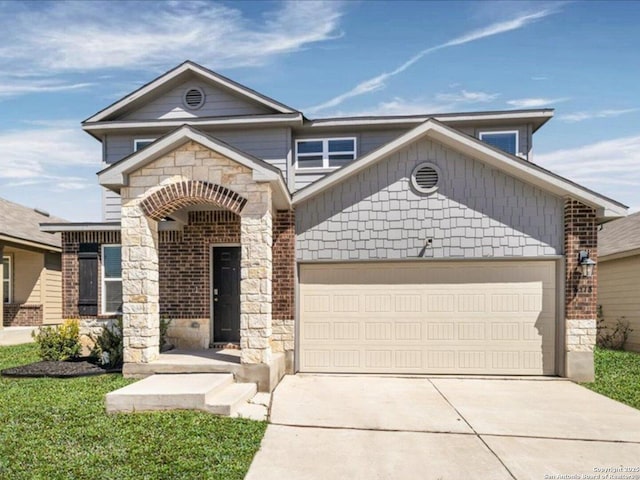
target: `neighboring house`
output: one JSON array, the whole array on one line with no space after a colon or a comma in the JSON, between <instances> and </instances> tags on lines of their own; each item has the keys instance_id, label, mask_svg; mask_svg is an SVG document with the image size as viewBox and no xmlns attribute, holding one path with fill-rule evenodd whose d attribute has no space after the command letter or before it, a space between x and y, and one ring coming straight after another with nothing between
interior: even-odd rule
<instances>
[{"instance_id":1,"label":"neighboring house","mask_svg":"<svg viewBox=\"0 0 640 480\"><path fill-rule=\"evenodd\" d=\"M61 241L60 234L42 232L39 227L40 223L46 221L65 222L60 218L51 217L48 213L20 205L0 198L0 256L2 260L0 272L3 283L3 300L0 312L0 328L15 326L35 326L62 323L62 304Z\"/></svg>"},{"instance_id":2,"label":"neighboring house","mask_svg":"<svg viewBox=\"0 0 640 480\"><path fill-rule=\"evenodd\" d=\"M618 319L628 321L632 330L624 348L640 352L640 212L639 212L603 225L598 235L599 251L598 286L597 300L602 309L606 325L614 328Z\"/></svg>"},{"instance_id":3,"label":"neighboring house","mask_svg":"<svg viewBox=\"0 0 640 480\"><path fill-rule=\"evenodd\" d=\"M124 313L125 375L158 358L159 317L171 318L170 341L180 347L199 348L238 343L245 371L270 371L272 389L282 372L419 373L561 375L582 380L592 378L596 312L595 277L583 277L578 266L579 251L588 251L595 260L598 223L626 215L625 206L533 164L532 135L554 115L549 109L406 116L309 119L296 110L193 63L185 62L84 121L83 128L102 143L104 167L97 177L104 188L104 223L43 225L45 231L63 232L64 317L81 317L87 329Z\"/></svg>"}]
</instances>

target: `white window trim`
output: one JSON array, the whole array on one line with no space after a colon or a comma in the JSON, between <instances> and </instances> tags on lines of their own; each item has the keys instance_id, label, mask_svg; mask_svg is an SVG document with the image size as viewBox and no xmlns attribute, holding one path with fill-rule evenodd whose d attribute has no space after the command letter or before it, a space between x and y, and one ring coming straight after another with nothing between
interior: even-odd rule
<instances>
[{"instance_id":1,"label":"white window trim","mask_svg":"<svg viewBox=\"0 0 640 480\"><path fill-rule=\"evenodd\" d=\"M12 257L7 255L2 257L3 263L5 259L8 260L8 278L5 280L3 276L2 282L3 290L4 292L4 285L5 281L9 286L8 291L8 295L6 299L4 299L4 303L8 304L12 303L12 266L13 268L12 261Z\"/></svg>"},{"instance_id":2,"label":"white window trim","mask_svg":"<svg viewBox=\"0 0 640 480\"><path fill-rule=\"evenodd\" d=\"M308 171L322 169L334 170L342 167L339 166L333 167L329 165L329 153L334 154L349 154L353 153L354 157L352 161L357 158L357 137L333 137L329 138L323 137L318 138L304 138L295 140L295 168L301 170ZM308 156L312 156L321 154L323 163L322 167L304 167L299 165L298 160L298 144L301 142L314 142L312 141L319 142L318 141L322 142L322 152L317 152L300 155L303 157ZM328 149L329 142L335 140L353 140L353 151L349 151L329 152Z\"/></svg>"},{"instance_id":3,"label":"white window trim","mask_svg":"<svg viewBox=\"0 0 640 480\"><path fill-rule=\"evenodd\" d=\"M115 282L120 281L122 284L122 269L121 272L121 276L118 278L111 278L107 279L105 275L104 260L105 255L104 252L106 247L118 247L122 248L120 244L103 244L101 247L101 310L103 315L117 315L123 312L108 312L106 309L106 282Z\"/></svg>"},{"instance_id":4,"label":"white window trim","mask_svg":"<svg viewBox=\"0 0 640 480\"><path fill-rule=\"evenodd\" d=\"M136 152L139 150L138 145L138 143L145 142L153 142L157 139L153 138L136 138L138 139L134 139L133 143L134 147L134 152Z\"/></svg>"},{"instance_id":5,"label":"white window trim","mask_svg":"<svg viewBox=\"0 0 640 480\"><path fill-rule=\"evenodd\" d=\"M518 156L520 155L519 130L497 130L495 131L488 130L484 131L479 131L479 139L482 140L484 135L499 134L515 134L515 152L512 154ZM510 153L509 151L505 153Z\"/></svg>"}]
</instances>

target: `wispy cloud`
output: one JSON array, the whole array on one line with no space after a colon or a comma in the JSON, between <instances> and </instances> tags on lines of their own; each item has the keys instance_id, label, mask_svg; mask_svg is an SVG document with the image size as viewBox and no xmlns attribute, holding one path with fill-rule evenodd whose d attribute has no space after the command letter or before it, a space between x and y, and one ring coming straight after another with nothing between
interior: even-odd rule
<instances>
[{"instance_id":1,"label":"wispy cloud","mask_svg":"<svg viewBox=\"0 0 640 480\"><path fill-rule=\"evenodd\" d=\"M5 97L10 97L24 94L43 93L66 91L84 89L93 85L93 83L66 83L59 81L24 80L18 81L13 80L10 84L8 79L0 79L0 98Z\"/></svg>"},{"instance_id":2,"label":"wispy cloud","mask_svg":"<svg viewBox=\"0 0 640 480\"><path fill-rule=\"evenodd\" d=\"M543 75L536 75L531 77L531 80L536 81L544 81L548 80L548 77Z\"/></svg>"},{"instance_id":3,"label":"wispy cloud","mask_svg":"<svg viewBox=\"0 0 640 480\"><path fill-rule=\"evenodd\" d=\"M574 149L562 149L542 154L535 155L534 159L536 163L597 191L629 205L637 205L640 185L640 135L591 143Z\"/></svg>"},{"instance_id":4,"label":"wispy cloud","mask_svg":"<svg viewBox=\"0 0 640 480\"><path fill-rule=\"evenodd\" d=\"M584 111L566 114L558 116L558 119L567 122L573 123L598 118L610 118L619 116L640 111L640 108L629 108L625 109L608 109L597 111Z\"/></svg>"},{"instance_id":5,"label":"wispy cloud","mask_svg":"<svg viewBox=\"0 0 640 480\"><path fill-rule=\"evenodd\" d=\"M489 93L480 91L476 92L464 90L458 93L441 93L436 95L437 100L446 102L463 103L483 103L490 102L496 99L500 95L497 93Z\"/></svg>"},{"instance_id":6,"label":"wispy cloud","mask_svg":"<svg viewBox=\"0 0 640 480\"><path fill-rule=\"evenodd\" d=\"M372 107L353 111L341 111L335 112L335 116L358 116L381 115L415 115L439 113L464 110L466 104L467 105L492 102L500 95L496 93L488 93L480 91L474 91L462 90L459 92L438 93L431 98L424 97L408 99L397 97L387 101L383 101Z\"/></svg>"},{"instance_id":7,"label":"wispy cloud","mask_svg":"<svg viewBox=\"0 0 640 480\"><path fill-rule=\"evenodd\" d=\"M533 98L527 98L515 99L507 101L506 103L511 106L517 108L535 108L558 104L569 100L571 99L567 97L559 98L546 98L537 97Z\"/></svg>"},{"instance_id":8,"label":"wispy cloud","mask_svg":"<svg viewBox=\"0 0 640 480\"><path fill-rule=\"evenodd\" d=\"M474 30L441 44L424 49L392 71L383 73L362 82L346 92L318 105L305 109L308 112L313 113L342 104L345 100L379 90L385 87L387 80L403 72L427 55L439 50L465 44L496 35L522 28L531 23L541 19L556 12L557 8L552 7L516 17L510 20L493 23L486 27Z\"/></svg>"},{"instance_id":9,"label":"wispy cloud","mask_svg":"<svg viewBox=\"0 0 640 480\"><path fill-rule=\"evenodd\" d=\"M183 2L156 2L151 9L148 2L44 2L36 3L0 2L0 27L3 33L3 41L0 47L0 64L30 72L81 72L111 68L132 69L163 69L187 58L206 63L208 67L216 68L261 65L278 55L302 49L311 44L332 39L340 35L339 26L343 5L339 2L283 2L256 19L247 17L238 9L230 5L205 1Z\"/></svg>"},{"instance_id":10,"label":"wispy cloud","mask_svg":"<svg viewBox=\"0 0 640 480\"><path fill-rule=\"evenodd\" d=\"M90 169L93 173L100 168L100 157L101 153L99 144L88 136L79 128L54 127L48 128L31 128L20 130L0 132L0 180L5 179L37 180L46 177L50 178L65 177L68 175L59 173L68 169Z\"/></svg>"}]
</instances>

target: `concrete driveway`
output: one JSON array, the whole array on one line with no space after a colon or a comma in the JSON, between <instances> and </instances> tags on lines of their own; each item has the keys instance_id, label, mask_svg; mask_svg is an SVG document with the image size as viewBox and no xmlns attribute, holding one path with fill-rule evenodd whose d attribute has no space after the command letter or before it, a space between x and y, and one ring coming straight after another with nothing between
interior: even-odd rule
<instances>
[{"instance_id":1,"label":"concrete driveway","mask_svg":"<svg viewBox=\"0 0 640 480\"><path fill-rule=\"evenodd\" d=\"M293 479L501 479L620 478L640 480L640 412L565 380L546 378L410 378L335 375L297 375L285 377L274 393L270 421L265 437L246 478L250 480Z\"/></svg>"}]
</instances>

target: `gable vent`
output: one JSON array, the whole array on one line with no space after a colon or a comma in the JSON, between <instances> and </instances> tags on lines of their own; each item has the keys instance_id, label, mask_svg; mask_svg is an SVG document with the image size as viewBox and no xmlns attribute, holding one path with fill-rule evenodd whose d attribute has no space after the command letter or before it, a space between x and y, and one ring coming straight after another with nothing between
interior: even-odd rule
<instances>
[{"instance_id":1,"label":"gable vent","mask_svg":"<svg viewBox=\"0 0 640 480\"><path fill-rule=\"evenodd\" d=\"M415 168L412 173L411 179L413 187L419 192L424 193L431 193L437 190L441 176L439 168L435 165L430 163L422 163Z\"/></svg>"},{"instance_id":2,"label":"gable vent","mask_svg":"<svg viewBox=\"0 0 640 480\"><path fill-rule=\"evenodd\" d=\"M187 90L184 95L183 100L184 105L188 108L194 110L200 108L204 104L205 98L204 91L198 87L194 87Z\"/></svg>"}]
</instances>

